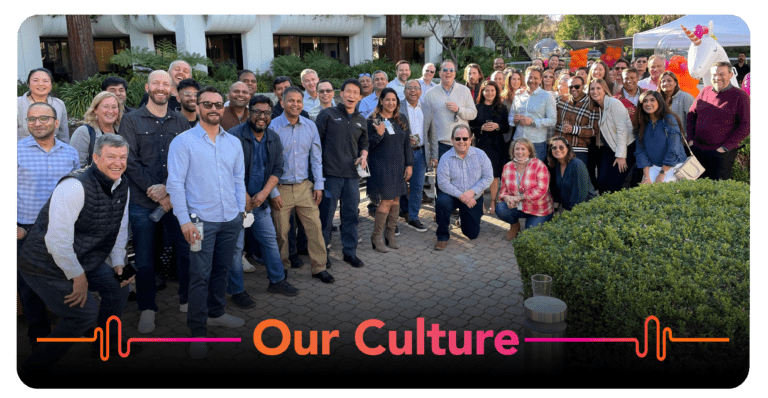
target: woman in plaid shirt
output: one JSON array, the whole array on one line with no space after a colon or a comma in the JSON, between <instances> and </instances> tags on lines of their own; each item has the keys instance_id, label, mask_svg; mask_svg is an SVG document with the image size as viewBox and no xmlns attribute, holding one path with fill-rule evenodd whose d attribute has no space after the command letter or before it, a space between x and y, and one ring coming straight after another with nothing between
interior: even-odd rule
<instances>
[{"instance_id":1,"label":"woman in plaid shirt","mask_svg":"<svg viewBox=\"0 0 768 398\"><path fill-rule=\"evenodd\" d=\"M501 177L501 190L499 196L499 202L496 207L496 214L502 220L510 223L510 228L506 236L507 240L514 239L520 230L519 218L526 218L526 228L534 227L552 219L553 213L553 200L549 190L550 174L544 163L536 158L534 147L531 141L525 138L520 138L513 141L511 147L511 155L513 160L505 165Z\"/></svg>"}]
</instances>

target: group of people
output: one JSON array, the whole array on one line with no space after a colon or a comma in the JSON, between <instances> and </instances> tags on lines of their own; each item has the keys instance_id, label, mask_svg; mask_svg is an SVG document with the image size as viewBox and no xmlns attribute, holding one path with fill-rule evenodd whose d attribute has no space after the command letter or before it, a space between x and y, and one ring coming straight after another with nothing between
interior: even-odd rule
<instances>
[{"instance_id":1,"label":"group of people","mask_svg":"<svg viewBox=\"0 0 768 398\"><path fill-rule=\"evenodd\" d=\"M339 206L343 260L356 268L365 266L357 254L361 175L368 175L369 212L374 220L371 247L380 253L398 249L398 218L420 233L429 230L419 218L426 170L436 168L436 251L447 248L452 215L457 213L461 231L470 240L478 237L484 212L493 213L510 224L506 239L513 239L520 230L551 220L557 203L566 211L598 194L620 190L635 166L640 184L673 181L673 169L685 160L684 138L712 178L727 179L738 147L749 132L749 98L741 89L728 85L733 72L729 64L712 66L712 86L704 88L695 101L679 89L675 75L660 69L652 56L649 76L641 80L643 71L621 58L610 69L602 60L572 76L554 55L546 63L537 59L525 72L507 68L502 58L494 60L494 73L486 79L477 63L464 67L464 85L455 81L459 69L453 60L425 64L420 79L410 79L410 62L397 62L395 80L380 70L343 81L336 104L333 84L308 68L300 74L303 92L284 76L275 77L271 88L278 102L256 92L256 74L244 69L226 95L211 87L202 87L192 77L192 67L181 59L149 74L140 106L134 110L126 106L127 81L114 77L107 77L84 116L84 124L69 137L65 104L51 95L52 74L44 68L34 69L28 76L29 91L18 98L17 199L18 288L34 353L22 366L29 370L49 367L65 354L69 344L36 342L38 337L78 337L123 311L130 283L135 282L140 334L152 333L156 322L155 250L165 238L173 243L179 281L179 310L185 313L192 337L206 337L208 327L241 327L245 320L225 313L227 293L241 309L255 306L244 286L243 272L253 272L256 264L266 266L269 292L293 296L300 292L288 282L288 268L303 267L299 254L309 255L311 276L324 283L334 283L329 252L335 212ZM126 266L126 246L130 229L135 257L135 277ZM193 359L207 356L206 343L194 342L189 349ZM61 318L52 331L46 306ZM491 202L486 211L482 196L490 187ZM99 305L89 291L99 291Z\"/></svg>"}]
</instances>

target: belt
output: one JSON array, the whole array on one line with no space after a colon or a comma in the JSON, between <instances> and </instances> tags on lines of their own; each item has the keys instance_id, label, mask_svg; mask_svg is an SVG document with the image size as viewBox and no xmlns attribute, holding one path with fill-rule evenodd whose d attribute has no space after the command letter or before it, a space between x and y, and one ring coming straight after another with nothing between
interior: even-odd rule
<instances>
[{"instance_id":1,"label":"belt","mask_svg":"<svg viewBox=\"0 0 768 398\"><path fill-rule=\"evenodd\" d=\"M422 150L424 147L424 145L416 147L412 147L412 148L415 152L417 150Z\"/></svg>"},{"instance_id":2,"label":"belt","mask_svg":"<svg viewBox=\"0 0 768 398\"><path fill-rule=\"evenodd\" d=\"M298 185L306 181L306 179L301 181L293 183L278 183L279 186L287 186Z\"/></svg>"}]
</instances>

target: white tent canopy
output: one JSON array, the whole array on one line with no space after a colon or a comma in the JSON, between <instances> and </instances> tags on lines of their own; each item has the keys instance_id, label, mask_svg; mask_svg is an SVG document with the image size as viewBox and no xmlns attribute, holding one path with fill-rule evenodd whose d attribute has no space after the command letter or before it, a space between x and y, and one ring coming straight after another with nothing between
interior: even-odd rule
<instances>
[{"instance_id":1,"label":"white tent canopy","mask_svg":"<svg viewBox=\"0 0 768 398\"><path fill-rule=\"evenodd\" d=\"M633 49L656 49L657 43L666 36L665 46L686 49L690 46L691 42L681 28L681 24L691 31L695 30L696 25L708 26L709 22L713 21L715 35L719 44L724 47L743 46L750 46L750 32L748 26L741 18L731 15L687 15L674 21L650 30L633 35Z\"/></svg>"}]
</instances>

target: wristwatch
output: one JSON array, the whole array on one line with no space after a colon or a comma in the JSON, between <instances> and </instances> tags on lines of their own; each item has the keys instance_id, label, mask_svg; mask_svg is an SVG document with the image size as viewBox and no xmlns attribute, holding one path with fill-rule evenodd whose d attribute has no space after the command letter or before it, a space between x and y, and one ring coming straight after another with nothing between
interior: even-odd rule
<instances>
[{"instance_id":1,"label":"wristwatch","mask_svg":"<svg viewBox=\"0 0 768 398\"><path fill-rule=\"evenodd\" d=\"M659 172L659 174L664 174L666 173L666 169L665 171L662 167Z\"/></svg>"}]
</instances>

